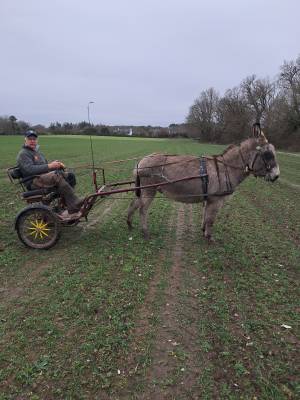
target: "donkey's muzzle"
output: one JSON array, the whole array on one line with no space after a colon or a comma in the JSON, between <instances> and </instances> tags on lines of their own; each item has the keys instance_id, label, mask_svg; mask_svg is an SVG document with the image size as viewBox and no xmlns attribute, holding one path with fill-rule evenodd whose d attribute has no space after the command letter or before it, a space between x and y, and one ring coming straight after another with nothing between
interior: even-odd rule
<instances>
[{"instance_id":1,"label":"donkey's muzzle","mask_svg":"<svg viewBox=\"0 0 300 400\"><path fill-rule=\"evenodd\" d=\"M265 180L271 182L275 182L279 177L279 175L275 175L273 176L268 174L268 175L265 176Z\"/></svg>"}]
</instances>

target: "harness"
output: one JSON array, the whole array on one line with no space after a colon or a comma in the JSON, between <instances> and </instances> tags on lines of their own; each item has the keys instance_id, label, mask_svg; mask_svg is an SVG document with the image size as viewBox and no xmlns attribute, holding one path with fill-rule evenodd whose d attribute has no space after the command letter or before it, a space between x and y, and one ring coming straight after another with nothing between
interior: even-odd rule
<instances>
[{"instance_id":1,"label":"harness","mask_svg":"<svg viewBox=\"0 0 300 400\"><path fill-rule=\"evenodd\" d=\"M212 156L199 156L199 178L201 179L202 189L202 196L205 202L209 196L208 192L209 176L207 170L207 160L212 160L214 162L219 183L219 192L210 194L213 196L223 196L232 194L234 190L230 179L229 168L243 171L247 175L251 174L257 176L253 169L260 155L267 172L271 170L270 160L272 159L272 155L265 154L258 146L256 149L257 151L250 164L246 161L240 146L238 150L242 163L242 167L234 165L225 161L223 154ZM137 196L140 196L140 187L139 170L146 169L151 169L154 167L161 167L160 173L151 173L151 176L156 176L161 178L168 183L175 183L167 178L164 173L164 168L168 165L179 164L182 161L171 162L167 162L168 156L171 156L167 154L165 156L165 162L159 165L143 167L139 167L138 162L136 166L137 177L136 186L138 186L137 191ZM225 179L226 190L221 191L221 187L219 163L223 165L224 169L223 171ZM195 161L195 157L190 160L186 160L183 162ZM197 178L197 175L189 178L192 179ZM183 179L188 180L189 176Z\"/></svg>"}]
</instances>

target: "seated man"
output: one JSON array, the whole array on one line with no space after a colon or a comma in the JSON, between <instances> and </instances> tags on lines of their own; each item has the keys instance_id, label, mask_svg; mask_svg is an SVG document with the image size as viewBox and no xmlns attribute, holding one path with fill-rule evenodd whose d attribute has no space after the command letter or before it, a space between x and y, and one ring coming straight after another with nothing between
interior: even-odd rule
<instances>
[{"instance_id":1,"label":"seated man","mask_svg":"<svg viewBox=\"0 0 300 400\"><path fill-rule=\"evenodd\" d=\"M38 139L37 133L33 130L28 130L25 134L25 142L17 157L17 165L20 169L23 178L29 178L26 182L26 187L30 190L54 187L59 194L64 198L69 213L73 213L78 212L82 204L82 200L77 197L72 187L75 185L75 174L62 172L65 167L63 163L57 160L49 163L47 161L43 154L39 152Z\"/></svg>"}]
</instances>

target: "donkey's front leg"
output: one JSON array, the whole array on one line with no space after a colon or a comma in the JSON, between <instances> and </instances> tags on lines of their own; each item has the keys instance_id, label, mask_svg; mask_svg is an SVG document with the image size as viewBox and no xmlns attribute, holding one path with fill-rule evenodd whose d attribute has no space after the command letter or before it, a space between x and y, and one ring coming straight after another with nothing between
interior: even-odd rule
<instances>
[{"instance_id":1,"label":"donkey's front leg","mask_svg":"<svg viewBox=\"0 0 300 400\"><path fill-rule=\"evenodd\" d=\"M203 204L202 220L201 228L203 232L204 235L205 229L205 223L206 209L207 201L205 200Z\"/></svg>"},{"instance_id":2,"label":"donkey's front leg","mask_svg":"<svg viewBox=\"0 0 300 400\"><path fill-rule=\"evenodd\" d=\"M213 242L212 235L212 229L217 213L219 210L223 205L225 201L225 196L223 197L213 198L209 198L206 203L203 216L203 224L202 228L204 233L204 237L210 242Z\"/></svg>"}]
</instances>

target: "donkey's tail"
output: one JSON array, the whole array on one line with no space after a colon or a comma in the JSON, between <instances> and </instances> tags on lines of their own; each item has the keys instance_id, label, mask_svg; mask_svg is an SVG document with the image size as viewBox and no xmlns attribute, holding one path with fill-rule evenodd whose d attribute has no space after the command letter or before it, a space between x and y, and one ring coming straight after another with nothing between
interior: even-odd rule
<instances>
[{"instance_id":1,"label":"donkey's tail","mask_svg":"<svg viewBox=\"0 0 300 400\"><path fill-rule=\"evenodd\" d=\"M140 197L141 195L140 182L140 178L138 168L138 162L135 169L135 186L136 188L135 193L137 197Z\"/></svg>"}]
</instances>

